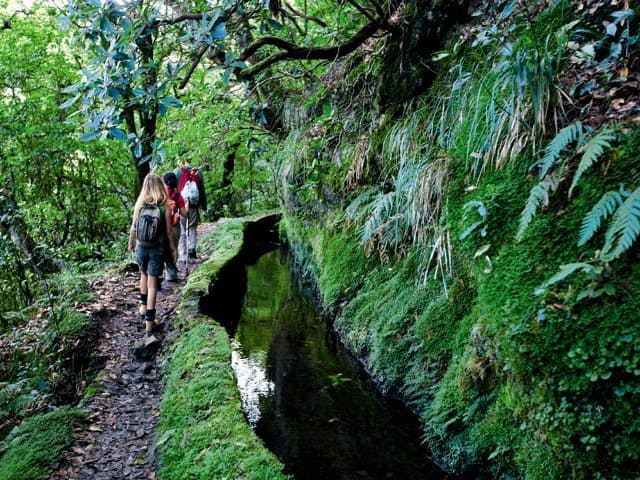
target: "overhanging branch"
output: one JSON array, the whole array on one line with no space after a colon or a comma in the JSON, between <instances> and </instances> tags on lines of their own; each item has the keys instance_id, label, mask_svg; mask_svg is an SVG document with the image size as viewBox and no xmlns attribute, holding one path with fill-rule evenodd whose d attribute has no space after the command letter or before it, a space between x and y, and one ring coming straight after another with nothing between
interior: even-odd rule
<instances>
[{"instance_id":1,"label":"overhanging branch","mask_svg":"<svg viewBox=\"0 0 640 480\"><path fill-rule=\"evenodd\" d=\"M247 68L235 72L239 78L247 78L252 76L280 61L289 60L334 60L350 54L381 28L379 22L371 22L363 27L349 40L341 44L330 47L318 47L314 48L302 47L280 38L276 37L263 37L247 47L240 56L239 59L244 61L256 53L263 47L268 45L280 48L281 50L271 55L265 59Z\"/></svg>"},{"instance_id":2,"label":"overhanging branch","mask_svg":"<svg viewBox=\"0 0 640 480\"><path fill-rule=\"evenodd\" d=\"M319 25L324 28L328 27L327 23L317 17L311 16L297 10L290 4L285 1L284 4L287 8L292 14L301 18L307 20L311 21Z\"/></svg>"},{"instance_id":3,"label":"overhanging branch","mask_svg":"<svg viewBox=\"0 0 640 480\"><path fill-rule=\"evenodd\" d=\"M157 27L167 25L175 25L187 21L199 21L204 18L208 18L208 13L191 13L189 14L185 14L172 18L158 19L151 23L151 27Z\"/></svg>"}]
</instances>

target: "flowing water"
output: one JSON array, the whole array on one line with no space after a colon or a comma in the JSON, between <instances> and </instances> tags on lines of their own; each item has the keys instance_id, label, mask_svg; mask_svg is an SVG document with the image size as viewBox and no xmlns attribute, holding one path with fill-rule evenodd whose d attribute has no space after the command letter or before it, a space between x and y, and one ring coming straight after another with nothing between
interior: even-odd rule
<instances>
[{"instance_id":1,"label":"flowing water","mask_svg":"<svg viewBox=\"0 0 640 480\"><path fill-rule=\"evenodd\" d=\"M232 360L248 421L267 446L283 461L287 473L292 473L296 479L446 479L446 474L428 461L428 451L421 445L418 420L399 403L382 398L357 362L345 352L318 312L312 300L301 288L291 271L287 257L278 249L262 256L251 266L236 266L233 274L226 272L218 282L228 284L216 297L226 299L224 311L204 304L203 309L226 326L233 338ZM236 284L234 289L228 285L230 281Z\"/></svg>"}]
</instances>

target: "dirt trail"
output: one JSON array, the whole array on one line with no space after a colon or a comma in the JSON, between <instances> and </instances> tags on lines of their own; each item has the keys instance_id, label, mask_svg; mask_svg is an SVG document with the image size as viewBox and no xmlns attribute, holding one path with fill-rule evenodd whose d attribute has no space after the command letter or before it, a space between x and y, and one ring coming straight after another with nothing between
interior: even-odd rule
<instances>
[{"instance_id":1,"label":"dirt trail","mask_svg":"<svg viewBox=\"0 0 640 480\"><path fill-rule=\"evenodd\" d=\"M133 270L94 283L95 302L101 304L109 313L102 325L102 334L98 348L98 358L102 368L97 381L99 391L87 402L86 409L88 423L76 431L76 442L66 453L62 460L53 465L51 480L74 479L154 479L157 466L154 432L158 421L158 412L163 390L161 371L157 361L158 355L146 362L137 361L131 350L135 342L144 336L144 324L137 312L138 272ZM164 282L158 296L157 309L157 320L163 324L163 331L155 335L163 340L174 316L181 288L185 283ZM200 239L214 229L214 224L201 224L198 230ZM189 266L192 272L204 258L198 258ZM180 279L184 278L184 266L181 266Z\"/></svg>"}]
</instances>

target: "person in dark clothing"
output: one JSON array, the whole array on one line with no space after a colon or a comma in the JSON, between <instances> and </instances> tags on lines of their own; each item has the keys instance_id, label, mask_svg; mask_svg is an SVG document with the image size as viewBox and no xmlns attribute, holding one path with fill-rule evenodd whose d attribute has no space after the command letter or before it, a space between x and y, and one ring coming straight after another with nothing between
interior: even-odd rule
<instances>
[{"instance_id":1,"label":"person in dark clothing","mask_svg":"<svg viewBox=\"0 0 640 480\"><path fill-rule=\"evenodd\" d=\"M172 216L172 224L173 228L175 245L178 245L180 233L179 218L188 216L188 208L181 194L177 191L178 185L178 181L176 175L172 172L165 172L162 178L165 185L168 197L167 203L167 207L170 211ZM174 257L166 252L165 258L166 280L170 282L174 282L178 281L178 269Z\"/></svg>"}]
</instances>

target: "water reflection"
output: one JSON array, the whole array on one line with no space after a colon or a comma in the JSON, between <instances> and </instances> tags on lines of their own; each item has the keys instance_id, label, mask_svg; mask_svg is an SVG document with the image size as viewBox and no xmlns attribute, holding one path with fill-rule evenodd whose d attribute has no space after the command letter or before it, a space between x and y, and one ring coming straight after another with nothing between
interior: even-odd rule
<instances>
[{"instance_id":1,"label":"water reflection","mask_svg":"<svg viewBox=\"0 0 640 480\"><path fill-rule=\"evenodd\" d=\"M339 346L308 297L302 293L289 268L287 260L278 250L261 257L255 265L248 267L246 293L237 329L233 328L234 336L232 359L248 420L267 445L285 464L287 472L300 479L397 479L446 478L443 472L427 461L428 452L420 445L420 430L417 420L400 405L383 401L361 370Z\"/></svg>"},{"instance_id":2,"label":"water reflection","mask_svg":"<svg viewBox=\"0 0 640 480\"><path fill-rule=\"evenodd\" d=\"M260 407L261 398L267 397L273 393L274 389L274 383L267 376L266 367L266 355L262 352L255 352L249 357L244 357L240 352L240 345L233 340L231 358L232 366L235 372L239 389L241 394L242 405L249 423L255 429L261 416Z\"/></svg>"}]
</instances>

